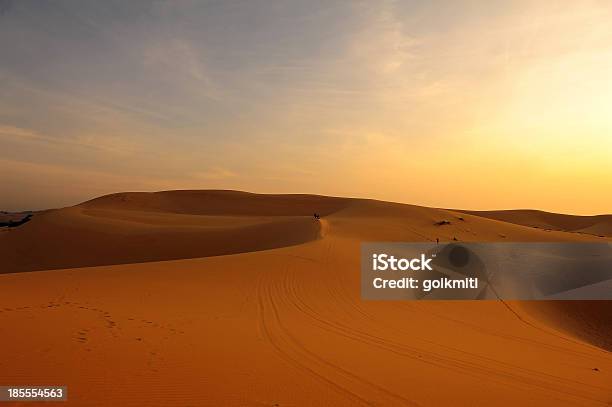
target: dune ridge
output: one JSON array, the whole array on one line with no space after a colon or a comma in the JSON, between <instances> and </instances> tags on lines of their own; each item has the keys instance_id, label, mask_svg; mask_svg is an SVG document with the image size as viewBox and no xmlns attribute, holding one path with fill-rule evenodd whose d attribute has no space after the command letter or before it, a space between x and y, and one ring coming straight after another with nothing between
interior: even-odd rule
<instances>
[{"instance_id":1,"label":"dune ridge","mask_svg":"<svg viewBox=\"0 0 612 407\"><path fill-rule=\"evenodd\" d=\"M130 192L110 194L81 203L77 206L87 208L110 209L114 210L119 209L152 212L163 212L199 215L283 216L312 216L316 212L326 216L345 207L352 199L344 198L299 194L259 194L240 191L224 190L176 190L156 192Z\"/></svg>"},{"instance_id":2,"label":"dune ridge","mask_svg":"<svg viewBox=\"0 0 612 407\"><path fill-rule=\"evenodd\" d=\"M534 210L524 210L475 211L461 211L469 214L521 225L537 228L579 233L589 234L599 236L612 237L612 215L600 215L584 216L560 214Z\"/></svg>"},{"instance_id":3,"label":"dune ridge","mask_svg":"<svg viewBox=\"0 0 612 407\"><path fill-rule=\"evenodd\" d=\"M444 210L371 200L294 194L290 195L271 195L232 191L205 190L201 191L167 191L151 193L131 192L113 194L94 199L72 207L46 211L36 215L28 224L0 235L0 257L4 259L2 273L134 263L225 255L270 249L299 244L320 238L320 223L311 216L315 213L328 218L336 233L359 237L363 240L431 241L437 238L443 240L486 241L579 240L585 238L567 233L549 233L510 223ZM435 225L442 220L449 223L443 226ZM394 224L387 221L392 218L400 220Z\"/></svg>"}]
</instances>

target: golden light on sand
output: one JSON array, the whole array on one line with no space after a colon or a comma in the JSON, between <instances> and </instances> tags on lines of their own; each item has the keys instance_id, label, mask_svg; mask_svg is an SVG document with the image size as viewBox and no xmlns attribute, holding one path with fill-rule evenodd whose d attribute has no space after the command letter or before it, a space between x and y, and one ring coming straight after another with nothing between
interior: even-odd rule
<instances>
[{"instance_id":1,"label":"golden light on sand","mask_svg":"<svg viewBox=\"0 0 612 407\"><path fill-rule=\"evenodd\" d=\"M609 399L612 380L610 308L602 301L540 301L530 302L470 301L364 301L360 291L360 249L362 242L487 242L607 242L612 236L612 217L583 217L523 211L477 214L367 200L310 196L270 196L228 191L177 191L171 192L114 194L72 207L37 214L26 225L0 232L0 253L4 274L0 273L3 290L0 317L2 337L0 380L4 383L56 383L68 386L69 405L298 405L472 405L474 399L489 405L600 405Z\"/></svg>"}]
</instances>

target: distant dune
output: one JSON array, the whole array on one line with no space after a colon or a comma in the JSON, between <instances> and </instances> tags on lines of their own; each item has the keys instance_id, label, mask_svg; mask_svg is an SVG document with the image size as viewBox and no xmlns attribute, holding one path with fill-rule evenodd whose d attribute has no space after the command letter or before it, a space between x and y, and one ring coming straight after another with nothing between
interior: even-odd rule
<instances>
[{"instance_id":1,"label":"distant dune","mask_svg":"<svg viewBox=\"0 0 612 407\"><path fill-rule=\"evenodd\" d=\"M258 216L312 216L314 210L323 215L328 215L341 209L347 205L350 199L309 195L294 194L288 195L256 194L238 191L222 190L180 190L149 193L139 192L118 193L104 196L82 203L78 207L90 209L128 210L150 212L163 212L179 214L221 216L225 215Z\"/></svg>"},{"instance_id":2,"label":"distant dune","mask_svg":"<svg viewBox=\"0 0 612 407\"><path fill-rule=\"evenodd\" d=\"M386 302L360 300L359 248L362 241L575 241L611 241L584 231L610 236L611 216L579 217L531 211L470 212L430 208L371 200L305 195L265 195L231 191L168 191L155 193L122 193L105 196L71 207L37 213L29 223L0 233L2 303L0 307L0 383L41 384L68 384L72 405L233 405L237 406L360 405L469 406L478 405L604 405L612 401L611 308L610 302ZM312 217L315 212L323 216L319 222Z\"/></svg>"},{"instance_id":3,"label":"distant dune","mask_svg":"<svg viewBox=\"0 0 612 407\"><path fill-rule=\"evenodd\" d=\"M501 210L499 211L462 211L464 212L479 216L511 223L537 228L580 233L602 236L612 237L612 215L578 216L552 213L534 210Z\"/></svg>"}]
</instances>

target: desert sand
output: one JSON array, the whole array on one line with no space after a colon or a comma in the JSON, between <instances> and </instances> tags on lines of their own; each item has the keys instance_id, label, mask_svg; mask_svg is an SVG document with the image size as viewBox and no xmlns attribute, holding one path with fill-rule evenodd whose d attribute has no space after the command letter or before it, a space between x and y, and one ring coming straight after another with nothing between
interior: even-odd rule
<instances>
[{"instance_id":1,"label":"desert sand","mask_svg":"<svg viewBox=\"0 0 612 407\"><path fill-rule=\"evenodd\" d=\"M611 218L584 219L555 214L554 220L539 216L547 224L530 224L531 212L471 213L368 200L302 195L261 195L229 191L174 191L157 193L124 193L105 196L76 206L37 213L29 223L0 233L0 385L68 385L68 405L81 406L442 406L507 405L518 406L603 406L612 404L612 305L608 302L382 302L360 300L359 246L362 241L514 241L610 241ZM313 218L314 211L322 215L320 222ZM444 219L451 224L435 225Z\"/></svg>"},{"instance_id":2,"label":"desert sand","mask_svg":"<svg viewBox=\"0 0 612 407\"><path fill-rule=\"evenodd\" d=\"M594 235L600 237L612 237L612 215L578 216L545 212L534 210L508 210L504 211L466 211L466 213L470 213L475 215L503 221L548 230L566 231L570 232Z\"/></svg>"}]
</instances>

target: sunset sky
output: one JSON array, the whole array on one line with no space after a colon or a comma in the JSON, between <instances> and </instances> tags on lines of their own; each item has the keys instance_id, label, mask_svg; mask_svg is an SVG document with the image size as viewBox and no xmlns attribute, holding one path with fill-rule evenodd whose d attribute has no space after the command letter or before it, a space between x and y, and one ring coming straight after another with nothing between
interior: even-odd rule
<instances>
[{"instance_id":1,"label":"sunset sky","mask_svg":"<svg viewBox=\"0 0 612 407\"><path fill-rule=\"evenodd\" d=\"M178 189L236 189L256 192L303 193L365 197L431 206L472 209L531 208L578 214L612 213L612 3L605 1L522 2L396 1L78 1L0 0L0 210L25 210L71 205L109 192Z\"/></svg>"}]
</instances>

